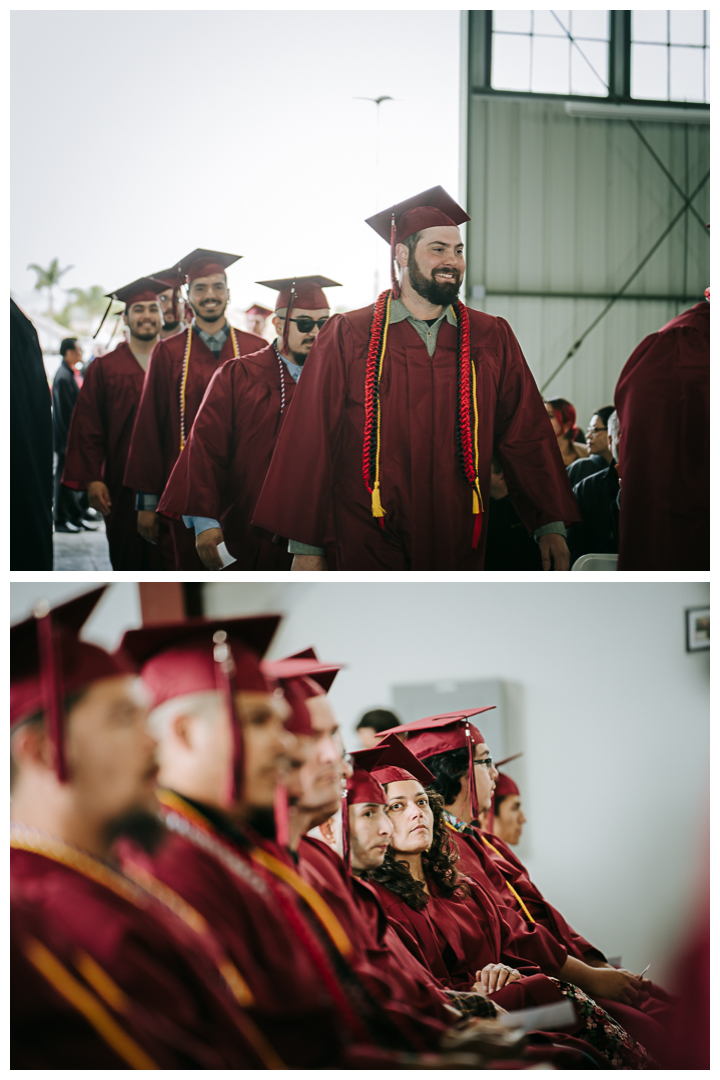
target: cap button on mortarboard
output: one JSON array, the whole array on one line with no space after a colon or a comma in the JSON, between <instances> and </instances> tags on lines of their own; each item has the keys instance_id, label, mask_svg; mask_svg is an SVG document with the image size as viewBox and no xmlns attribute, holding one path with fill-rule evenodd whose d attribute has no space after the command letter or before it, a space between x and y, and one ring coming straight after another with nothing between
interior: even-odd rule
<instances>
[{"instance_id":1,"label":"cap button on mortarboard","mask_svg":"<svg viewBox=\"0 0 720 1080\"><path fill-rule=\"evenodd\" d=\"M49 601L43 598L37 601L34 605L32 611L33 616L37 619L45 618L49 613L51 609Z\"/></svg>"}]
</instances>

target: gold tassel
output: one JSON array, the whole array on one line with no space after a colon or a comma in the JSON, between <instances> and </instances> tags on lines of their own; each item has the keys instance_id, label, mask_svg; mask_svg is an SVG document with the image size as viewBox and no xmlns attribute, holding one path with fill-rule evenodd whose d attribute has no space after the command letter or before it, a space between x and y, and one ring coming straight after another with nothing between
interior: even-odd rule
<instances>
[{"instance_id":1,"label":"gold tassel","mask_svg":"<svg viewBox=\"0 0 720 1080\"><path fill-rule=\"evenodd\" d=\"M372 493L372 511L373 517L382 517L386 516L386 512L381 505L379 484L379 480L376 479Z\"/></svg>"},{"instance_id":2,"label":"gold tassel","mask_svg":"<svg viewBox=\"0 0 720 1080\"><path fill-rule=\"evenodd\" d=\"M476 515L480 512L480 506L477 491L473 488L473 514Z\"/></svg>"}]
</instances>

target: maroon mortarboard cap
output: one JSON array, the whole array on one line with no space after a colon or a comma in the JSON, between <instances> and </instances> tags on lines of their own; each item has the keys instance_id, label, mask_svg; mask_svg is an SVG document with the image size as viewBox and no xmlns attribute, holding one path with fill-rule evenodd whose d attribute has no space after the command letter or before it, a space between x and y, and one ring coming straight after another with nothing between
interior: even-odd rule
<instances>
[{"instance_id":1,"label":"maroon mortarboard cap","mask_svg":"<svg viewBox=\"0 0 720 1080\"><path fill-rule=\"evenodd\" d=\"M261 281L255 283L278 291L278 296L275 307L275 311L291 306L311 310L325 309L331 307L323 291L324 288L336 287L341 284L326 277L318 275Z\"/></svg>"},{"instance_id":2,"label":"maroon mortarboard cap","mask_svg":"<svg viewBox=\"0 0 720 1080\"><path fill-rule=\"evenodd\" d=\"M93 337L95 340L102 327L114 301L123 302L126 306L126 311L132 303L156 300L158 295L167 287L167 283L153 276L148 276L136 280L105 295L109 302L101 321Z\"/></svg>"},{"instance_id":3,"label":"maroon mortarboard cap","mask_svg":"<svg viewBox=\"0 0 720 1080\"><path fill-rule=\"evenodd\" d=\"M385 804L387 800L383 789L380 783L372 771L384 759L388 752L388 747L384 745L378 747L357 751L351 754L353 769L353 774L347 781L347 804L366 803L364 802Z\"/></svg>"},{"instance_id":4,"label":"maroon mortarboard cap","mask_svg":"<svg viewBox=\"0 0 720 1080\"><path fill-rule=\"evenodd\" d=\"M243 256L207 249L196 249L191 253L179 260L174 269L180 280L189 283L198 278L205 277L218 273L225 273L227 268Z\"/></svg>"},{"instance_id":5,"label":"maroon mortarboard cap","mask_svg":"<svg viewBox=\"0 0 720 1080\"><path fill-rule=\"evenodd\" d=\"M282 348L284 353L287 349L287 345L289 330L291 311L296 308L314 311L316 310L329 309L330 305L323 291L324 288L340 286L340 283L319 275L261 281L256 283L278 291L275 311L286 309Z\"/></svg>"},{"instance_id":6,"label":"maroon mortarboard cap","mask_svg":"<svg viewBox=\"0 0 720 1080\"><path fill-rule=\"evenodd\" d=\"M262 316L266 318L274 313L271 310L257 304L252 304L245 312L245 314Z\"/></svg>"},{"instance_id":7,"label":"maroon mortarboard cap","mask_svg":"<svg viewBox=\"0 0 720 1080\"><path fill-rule=\"evenodd\" d=\"M297 735L312 735L314 731L310 714L306 704L308 699L326 694L343 665L322 662L318 660L314 650L308 649L303 652L277 661L267 661L263 663L262 669L266 677L281 684L292 713L286 724L287 729Z\"/></svg>"},{"instance_id":8,"label":"maroon mortarboard cap","mask_svg":"<svg viewBox=\"0 0 720 1080\"><path fill-rule=\"evenodd\" d=\"M438 226L457 226L470 220L469 216L448 194L442 186L438 185L390 207L365 220L391 247L391 273L394 296L399 296L399 286L395 272L395 246L409 236L425 229Z\"/></svg>"},{"instance_id":9,"label":"maroon mortarboard cap","mask_svg":"<svg viewBox=\"0 0 720 1080\"><path fill-rule=\"evenodd\" d=\"M495 707L494 705L481 708L451 712L421 719L394 729L394 733L407 732L406 744L421 760L462 747L467 747L468 755L468 785L470 794L472 818L476 820L480 812L475 781L473 761L473 746L485 741L479 730L468 719Z\"/></svg>"},{"instance_id":10,"label":"maroon mortarboard cap","mask_svg":"<svg viewBox=\"0 0 720 1080\"><path fill-rule=\"evenodd\" d=\"M177 697L214 690L220 692L225 700L232 725L233 743L233 762L224 804L231 805L239 799L242 790L243 744L242 728L235 708L234 693L238 691L254 691L267 692L269 688L261 669L260 661L271 641L281 617L276 614L250 617L208 620L196 618L180 622L154 625L126 632L119 648L140 663L142 678L152 695L155 706Z\"/></svg>"},{"instance_id":11,"label":"maroon mortarboard cap","mask_svg":"<svg viewBox=\"0 0 720 1080\"><path fill-rule=\"evenodd\" d=\"M383 741L379 745L387 750L379 764L372 768L372 772L376 780L382 784L386 784L397 781L416 780L424 786L433 782L435 778L434 774L425 766L407 744L397 737L395 733L400 729L396 728L390 733L385 731Z\"/></svg>"},{"instance_id":12,"label":"maroon mortarboard cap","mask_svg":"<svg viewBox=\"0 0 720 1080\"><path fill-rule=\"evenodd\" d=\"M33 617L11 627L11 729L24 720L44 711L55 754L55 766L58 779L63 782L68 779L65 746L65 702L68 696L99 680L136 671L136 667L127 656L110 655L101 647L79 640L79 632L108 586L102 586L53 609L44 601L37 603Z\"/></svg>"},{"instance_id":13,"label":"maroon mortarboard cap","mask_svg":"<svg viewBox=\"0 0 720 1080\"><path fill-rule=\"evenodd\" d=\"M494 792L494 798L496 801L509 795L520 795L519 786L506 774L499 772Z\"/></svg>"}]
</instances>

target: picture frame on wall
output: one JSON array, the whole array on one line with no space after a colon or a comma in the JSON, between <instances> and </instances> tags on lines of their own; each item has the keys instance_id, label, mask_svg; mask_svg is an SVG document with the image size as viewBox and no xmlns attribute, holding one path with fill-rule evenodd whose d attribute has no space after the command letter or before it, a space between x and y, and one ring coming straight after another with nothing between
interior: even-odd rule
<instances>
[{"instance_id":1,"label":"picture frame on wall","mask_svg":"<svg viewBox=\"0 0 720 1080\"><path fill-rule=\"evenodd\" d=\"M710 650L710 611L709 607L686 609L686 652Z\"/></svg>"}]
</instances>

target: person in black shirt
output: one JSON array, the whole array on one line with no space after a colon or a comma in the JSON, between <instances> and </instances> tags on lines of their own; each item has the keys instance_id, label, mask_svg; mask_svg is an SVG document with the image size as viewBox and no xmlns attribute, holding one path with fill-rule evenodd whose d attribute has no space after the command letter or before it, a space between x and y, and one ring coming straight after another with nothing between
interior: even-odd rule
<instances>
[{"instance_id":1,"label":"person in black shirt","mask_svg":"<svg viewBox=\"0 0 720 1080\"><path fill-rule=\"evenodd\" d=\"M69 427L79 392L79 386L75 376L76 365L82 363L82 350L76 338L64 338L60 346L62 361L53 379L52 404L53 448L56 455L56 468L54 482L54 523L56 532L79 532L83 529L81 508L74 491L62 485L61 480L64 470Z\"/></svg>"},{"instance_id":2,"label":"person in black shirt","mask_svg":"<svg viewBox=\"0 0 720 1080\"><path fill-rule=\"evenodd\" d=\"M607 468L584 478L573 489L582 517L582 522L571 524L568 530L568 544L571 555L571 566L583 554L618 553L619 517L618 498L620 485L615 459ZM608 419L608 425L612 433L617 426L617 415L614 411Z\"/></svg>"}]
</instances>

